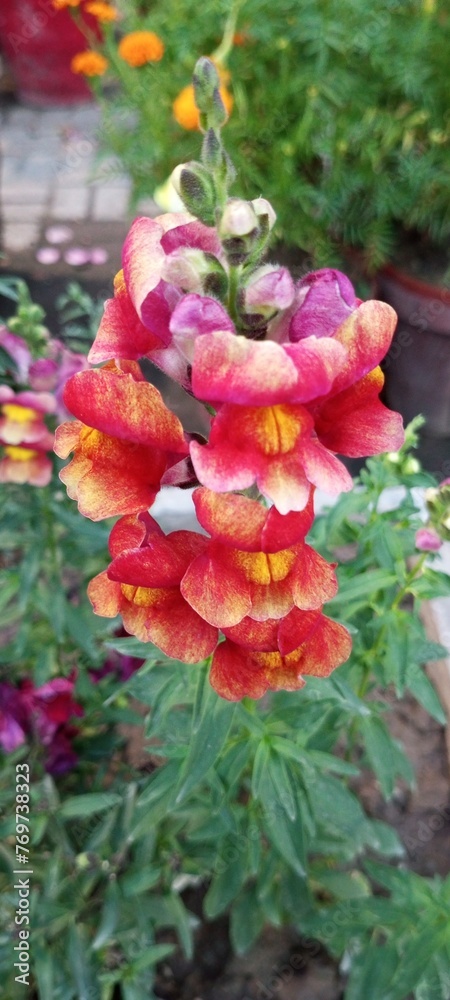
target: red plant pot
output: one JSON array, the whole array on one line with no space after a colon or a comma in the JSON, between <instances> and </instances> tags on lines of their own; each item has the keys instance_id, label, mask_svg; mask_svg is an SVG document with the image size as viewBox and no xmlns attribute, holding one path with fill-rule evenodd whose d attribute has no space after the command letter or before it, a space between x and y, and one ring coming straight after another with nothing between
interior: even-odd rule
<instances>
[{"instance_id":1,"label":"red plant pot","mask_svg":"<svg viewBox=\"0 0 450 1000\"><path fill-rule=\"evenodd\" d=\"M84 78L73 73L70 68L71 60L75 54L88 48L86 39L74 21L69 9L54 10L51 0L1 0L0 25L0 46L5 56L16 86L19 99L25 103L40 106L65 105L92 99L92 93ZM80 12L83 21L96 36L100 37L97 20Z\"/></svg>"},{"instance_id":2,"label":"red plant pot","mask_svg":"<svg viewBox=\"0 0 450 1000\"><path fill-rule=\"evenodd\" d=\"M398 315L398 325L392 345L382 365L386 374L385 400L391 408L400 410L407 422L420 412L426 417L426 424L422 432L419 454L427 467L441 478L450 475L450 290L444 287L436 287L407 274L389 264L381 270L377 280L376 295L393 306Z\"/></svg>"}]
</instances>

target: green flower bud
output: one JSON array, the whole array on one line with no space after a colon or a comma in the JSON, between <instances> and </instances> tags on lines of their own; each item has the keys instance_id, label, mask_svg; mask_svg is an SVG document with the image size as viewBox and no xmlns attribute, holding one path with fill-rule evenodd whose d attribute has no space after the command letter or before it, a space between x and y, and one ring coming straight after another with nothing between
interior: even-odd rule
<instances>
[{"instance_id":1,"label":"green flower bud","mask_svg":"<svg viewBox=\"0 0 450 1000\"><path fill-rule=\"evenodd\" d=\"M206 169L196 160L177 166L171 176L172 183L187 209L202 222L207 225L213 225L215 221L215 192L212 178Z\"/></svg>"},{"instance_id":2,"label":"green flower bud","mask_svg":"<svg viewBox=\"0 0 450 1000\"><path fill-rule=\"evenodd\" d=\"M210 109L211 103L213 99L214 91L219 89L220 83L218 72L212 61L206 57L201 57L197 62L194 69L193 78L193 82L196 104L199 111L207 114Z\"/></svg>"}]
</instances>

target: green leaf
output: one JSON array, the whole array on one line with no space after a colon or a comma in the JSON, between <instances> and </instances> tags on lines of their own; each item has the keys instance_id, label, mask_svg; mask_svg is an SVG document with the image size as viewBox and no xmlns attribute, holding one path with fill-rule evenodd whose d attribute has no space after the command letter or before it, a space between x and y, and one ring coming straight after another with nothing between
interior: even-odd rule
<instances>
[{"instance_id":1,"label":"green leaf","mask_svg":"<svg viewBox=\"0 0 450 1000\"><path fill-rule=\"evenodd\" d=\"M352 961L350 975L345 994L345 1000L383 1000L387 1000L390 985L399 963L399 954L394 944L379 946L369 944L361 953L356 955ZM405 998L407 993L402 994Z\"/></svg>"},{"instance_id":2,"label":"green leaf","mask_svg":"<svg viewBox=\"0 0 450 1000\"><path fill-rule=\"evenodd\" d=\"M220 698L209 685L204 690L203 708L200 714L200 719L196 733L192 735L190 747L188 754L184 761L181 771L176 801L178 804L185 800L190 791L201 781L215 764L224 745L233 720L236 705Z\"/></svg>"},{"instance_id":3,"label":"green leaf","mask_svg":"<svg viewBox=\"0 0 450 1000\"><path fill-rule=\"evenodd\" d=\"M104 900L98 928L94 939L91 946L94 951L98 950L104 946L111 938L116 928L120 913L120 893L115 879L108 883L104 896Z\"/></svg>"},{"instance_id":4,"label":"green leaf","mask_svg":"<svg viewBox=\"0 0 450 1000\"><path fill-rule=\"evenodd\" d=\"M193 952L193 925L198 923L197 919L187 910L179 896L175 893L171 893L170 896L164 897L164 908L171 923L175 928L185 955L187 959L192 958Z\"/></svg>"},{"instance_id":5,"label":"green leaf","mask_svg":"<svg viewBox=\"0 0 450 1000\"><path fill-rule=\"evenodd\" d=\"M147 866L144 868L140 867L136 870L128 870L124 876L120 880L120 884L122 892L125 898L132 898L148 890L158 883L161 877L161 872L159 868Z\"/></svg>"},{"instance_id":6,"label":"green leaf","mask_svg":"<svg viewBox=\"0 0 450 1000\"><path fill-rule=\"evenodd\" d=\"M272 752L269 757L268 766L268 771L274 787L278 790L278 801L291 821L295 821L297 816L297 804L294 790L298 780L297 770L293 770L291 762L287 763L281 756Z\"/></svg>"},{"instance_id":7,"label":"green leaf","mask_svg":"<svg viewBox=\"0 0 450 1000\"><path fill-rule=\"evenodd\" d=\"M446 714L442 706L436 690L423 669L417 663L410 663L407 669L406 676L406 685L411 692L428 713L442 725L446 726L447 720Z\"/></svg>"},{"instance_id":8,"label":"green leaf","mask_svg":"<svg viewBox=\"0 0 450 1000\"><path fill-rule=\"evenodd\" d=\"M264 825L271 843L276 850L287 863L299 876L304 877L306 873L306 832L300 807L297 811L295 819L291 819L287 814L283 805L279 800L278 789L274 786L272 776L268 773L266 781L261 787L260 796L264 811ZM296 804L300 805L298 799Z\"/></svg>"},{"instance_id":9,"label":"green leaf","mask_svg":"<svg viewBox=\"0 0 450 1000\"><path fill-rule=\"evenodd\" d=\"M405 854L405 850L401 840L395 830L390 826L382 821L374 820L368 820L366 829L368 842L372 849L383 856L394 858L404 858Z\"/></svg>"},{"instance_id":10,"label":"green leaf","mask_svg":"<svg viewBox=\"0 0 450 1000\"><path fill-rule=\"evenodd\" d=\"M385 616L385 650L382 660L385 676L384 684L394 683L396 689L397 697L401 697L404 691L408 669L412 658L410 646L410 637L411 627L409 614L401 611L392 611Z\"/></svg>"},{"instance_id":11,"label":"green leaf","mask_svg":"<svg viewBox=\"0 0 450 1000\"><path fill-rule=\"evenodd\" d=\"M156 944L145 949L133 963L129 967L130 970L134 975L144 969L146 969L151 965L155 966L174 951L174 945L170 944Z\"/></svg>"},{"instance_id":12,"label":"green leaf","mask_svg":"<svg viewBox=\"0 0 450 1000\"><path fill-rule=\"evenodd\" d=\"M88 793L67 798L58 808L58 816L67 819L78 817L86 817L104 811L122 803L122 797L117 793Z\"/></svg>"},{"instance_id":13,"label":"green leaf","mask_svg":"<svg viewBox=\"0 0 450 1000\"><path fill-rule=\"evenodd\" d=\"M270 754L270 746L267 739L263 739L259 744L256 751L253 766L251 788L252 795L255 800L259 799L265 782Z\"/></svg>"},{"instance_id":14,"label":"green leaf","mask_svg":"<svg viewBox=\"0 0 450 1000\"><path fill-rule=\"evenodd\" d=\"M255 887L251 886L245 889L236 901L231 909L230 934L233 950L239 955L245 953L251 946L262 931L264 924L264 915L257 897Z\"/></svg>"},{"instance_id":15,"label":"green leaf","mask_svg":"<svg viewBox=\"0 0 450 1000\"><path fill-rule=\"evenodd\" d=\"M376 597L378 591L387 589L397 584L397 576L383 569L365 571L363 574L354 575L340 582L338 596L334 598L326 605L331 614L335 605L342 604L346 604L355 599L359 599L364 596Z\"/></svg>"},{"instance_id":16,"label":"green leaf","mask_svg":"<svg viewBox=\"0 0 450 1000\"><path fill-rule=\"evenodd\" d=\"M431 923L422 933L417 933L411 928L409 939L402 951L400 963L383 1000L404 1000L413 989L418 985L425 975L434 954L438 952L448 939L448 928L446 927L440 929ZM421 924L426 915L421 913Z\"/></svg>"},{"instance_id":17,"label":"green leaf","mask_svg":"<svg viewBox=\"0 0 450 1000\"><path fill-rule=\"evenodd\" d=\"M90 949L85 930L79 924L73 923L69 930L69 937L68 956L73 978L77 991L77 1000L100 1000L100 993L98 985L94 980L90 956Z\"/></svg>"},{"instance_id":18,"label":"green leaf","mask_svg":"<svg viewBox=\"0 0 450 1000\"><path fill-rule=\"evenodd\" d=\"M130 636L130 637L114 639L109 640L104 643L105 647L113 650L128 656L162 663L167 661L168 663L175 662L169 657L168 657L151 642L146 643Z\"/></svg>"},{"instance_id":19,"label":"green leaf","mask_svg":"<svg viewBox=\"0 0 450 1000\"><path fill-rule=\"evenodd\" d=\"M414 770L398 745L391 737L384 721L373 713L373 715L360 719L360 728L365 744L365 748L370 765L374 771L379 782L383 794L386 798L390 798L394 791L397 776L403 776L411 785L414 781Z\"/></svg>"},{"instance_id":20,"label":"green leaf","mask_svg":"<svg viewBox=\"0 0 450 1000\"><path fill-rule=\"evenodd\" d=\"M233 899L237 896L246 877L247 872L246 867L245 856L239 852L237 857L228 864L224 859L221 863L222 870L215 874L204 900L204 912L208 919L213 919L219 914L225 911ZM229 846L235 855L236 853L232 839L223 842L222 852L226 857L226 850ZM220 854L218 859L220 863Z\"/></svg>"}]
</instances>

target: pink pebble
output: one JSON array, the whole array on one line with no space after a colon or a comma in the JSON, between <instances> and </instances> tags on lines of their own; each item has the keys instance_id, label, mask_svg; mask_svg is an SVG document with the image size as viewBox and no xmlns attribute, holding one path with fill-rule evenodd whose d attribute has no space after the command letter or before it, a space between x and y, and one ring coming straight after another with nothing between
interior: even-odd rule
<instances>
[{"instance_id":1,"label":"pink pebble","mask_svg":"<svg viewBox=\"0 0 450 1000\"><path fill-rule=\"evenodd\" d=\"M60 225L54 225L47 228L45 232L45 237L49 243L56 244L66 242L73 238L73 231L68 226Z\"/></svg>"},{"instance_id":2,"label":"pink pebble","mask_svg":"<svg viewBox=\"0 0 450 1000\"><path fill-rule=\"evenodd\" d=\"M56 248L50 247L40 247L36 252L35 256L38 261L43 264L53 264L60 260L60 252Z\"/></svg>"}]
</instances>

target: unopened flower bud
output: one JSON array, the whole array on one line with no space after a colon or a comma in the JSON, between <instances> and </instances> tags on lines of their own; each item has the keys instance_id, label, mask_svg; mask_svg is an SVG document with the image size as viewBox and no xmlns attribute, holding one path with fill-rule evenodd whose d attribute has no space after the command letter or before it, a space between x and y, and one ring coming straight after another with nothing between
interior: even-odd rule
<instances>
[{"instance_id":1,"label":"unopened flower bud","mask_svg":"<svg viewBox=\"0 0 450 1000\"><path fill-rule=\"evenodd\" d=\"M190 247L179 247L167 256L163 265L162 279L188 293L200 293L217 296L219 298L225 295L228 287L228 279L225 271L215 255Z\"/></svg>"},{"instance_id":2,"label":"unopened flower bud","mask_svg":"<svg viewBox=\"0 0 450 1000\"><path fill-rule=\"evenodd\" d=\"M206 57L200 57L195 66L193 74L193 83L194 87L196 104L200 112L207 113L215 90L219 88L220 84L219 76L213 61Z\"/></svg>"},{"instance_id":3,"label":"unopened flower bud","mask_svg":"<svg viewBox=\"0 0 450 1000\"><path fill-rule=\"evenodd\" d=\"M257 216L250 202L237 198L230 198L226 203L218 228L223 248L230 263L234 265L244 264L253 249L260 233Z\"/></svg>"},{"instance_id":4,"label":"unopened flower bud","mask_svg":"<svg viewBox=\"0 0 450 1000\"><path fill-rule=\"evenodd\" d=\"M294 283L288 270L283 267L275 268L270 265L266 265L257 269L251 276L244 290L243 299L243 305L246 313L257 313L267 319L273 316L276 312L289 308L294 299L295 292Z\"/></svg>"},{"instance_id":5,"label":"unopened flower bud","mask_svg":"<svg viewBox=\"0 0 450 1000\"><path fill-rule=\"evenodd\" d=\"M204 131L211 127L219 129L226 123L228 116L224 103L220 94L220 78L212 60L202 56L198 61L194 69L193 80L195 102L200 114L200 127Z\"/></svg>"},{"instance_id":6,"label":"unopened flower bud","mask_svg":"<svg viewBox=\"0 0 450 1000\"><path fill-rule=\"evenodd\" d=\"M172 184L188 210L202 222L207 225L212 225L215 221L215 195L214 186L210 175L200 162L193 161L177 166L171 176Z\"/></svg>"},{"instance_id":7,"label":"unopened flower bud","mask_svg":"<svg viewBox=\"0 0 450 1000\"><path fill-rule=\"evenodd\" d=\"M430 527L423 527L416 532L415 541L416 548L422 551L436 551L440 549L442 545L442 541L436 531Z\"/></svg>"},{"instance_id":8,"label":"unopened flower bud","mask_svg":"<svg viewBox=\"0 0 450 1000\"><path fill-rule=\"evenodd\" d=\"M260 197L251 201L251 203L254 209L260 223L260 225L266 217L269 230L273 229L276 219L276 214L270 202L264 198Z\"/></svg>"},{"instance_id":9,"label":"unopened flower bud","mask_svg":"<svg viewBox=\"0 0 450 1000\"><path fill-rule=\"evenodd\" d=\"M222 238L239 237L250 235L258 228L258 221L256 213L251 203L239 198L230 198L226 203L219 225L219 233Z\"/></svg>"}]
</instances>

